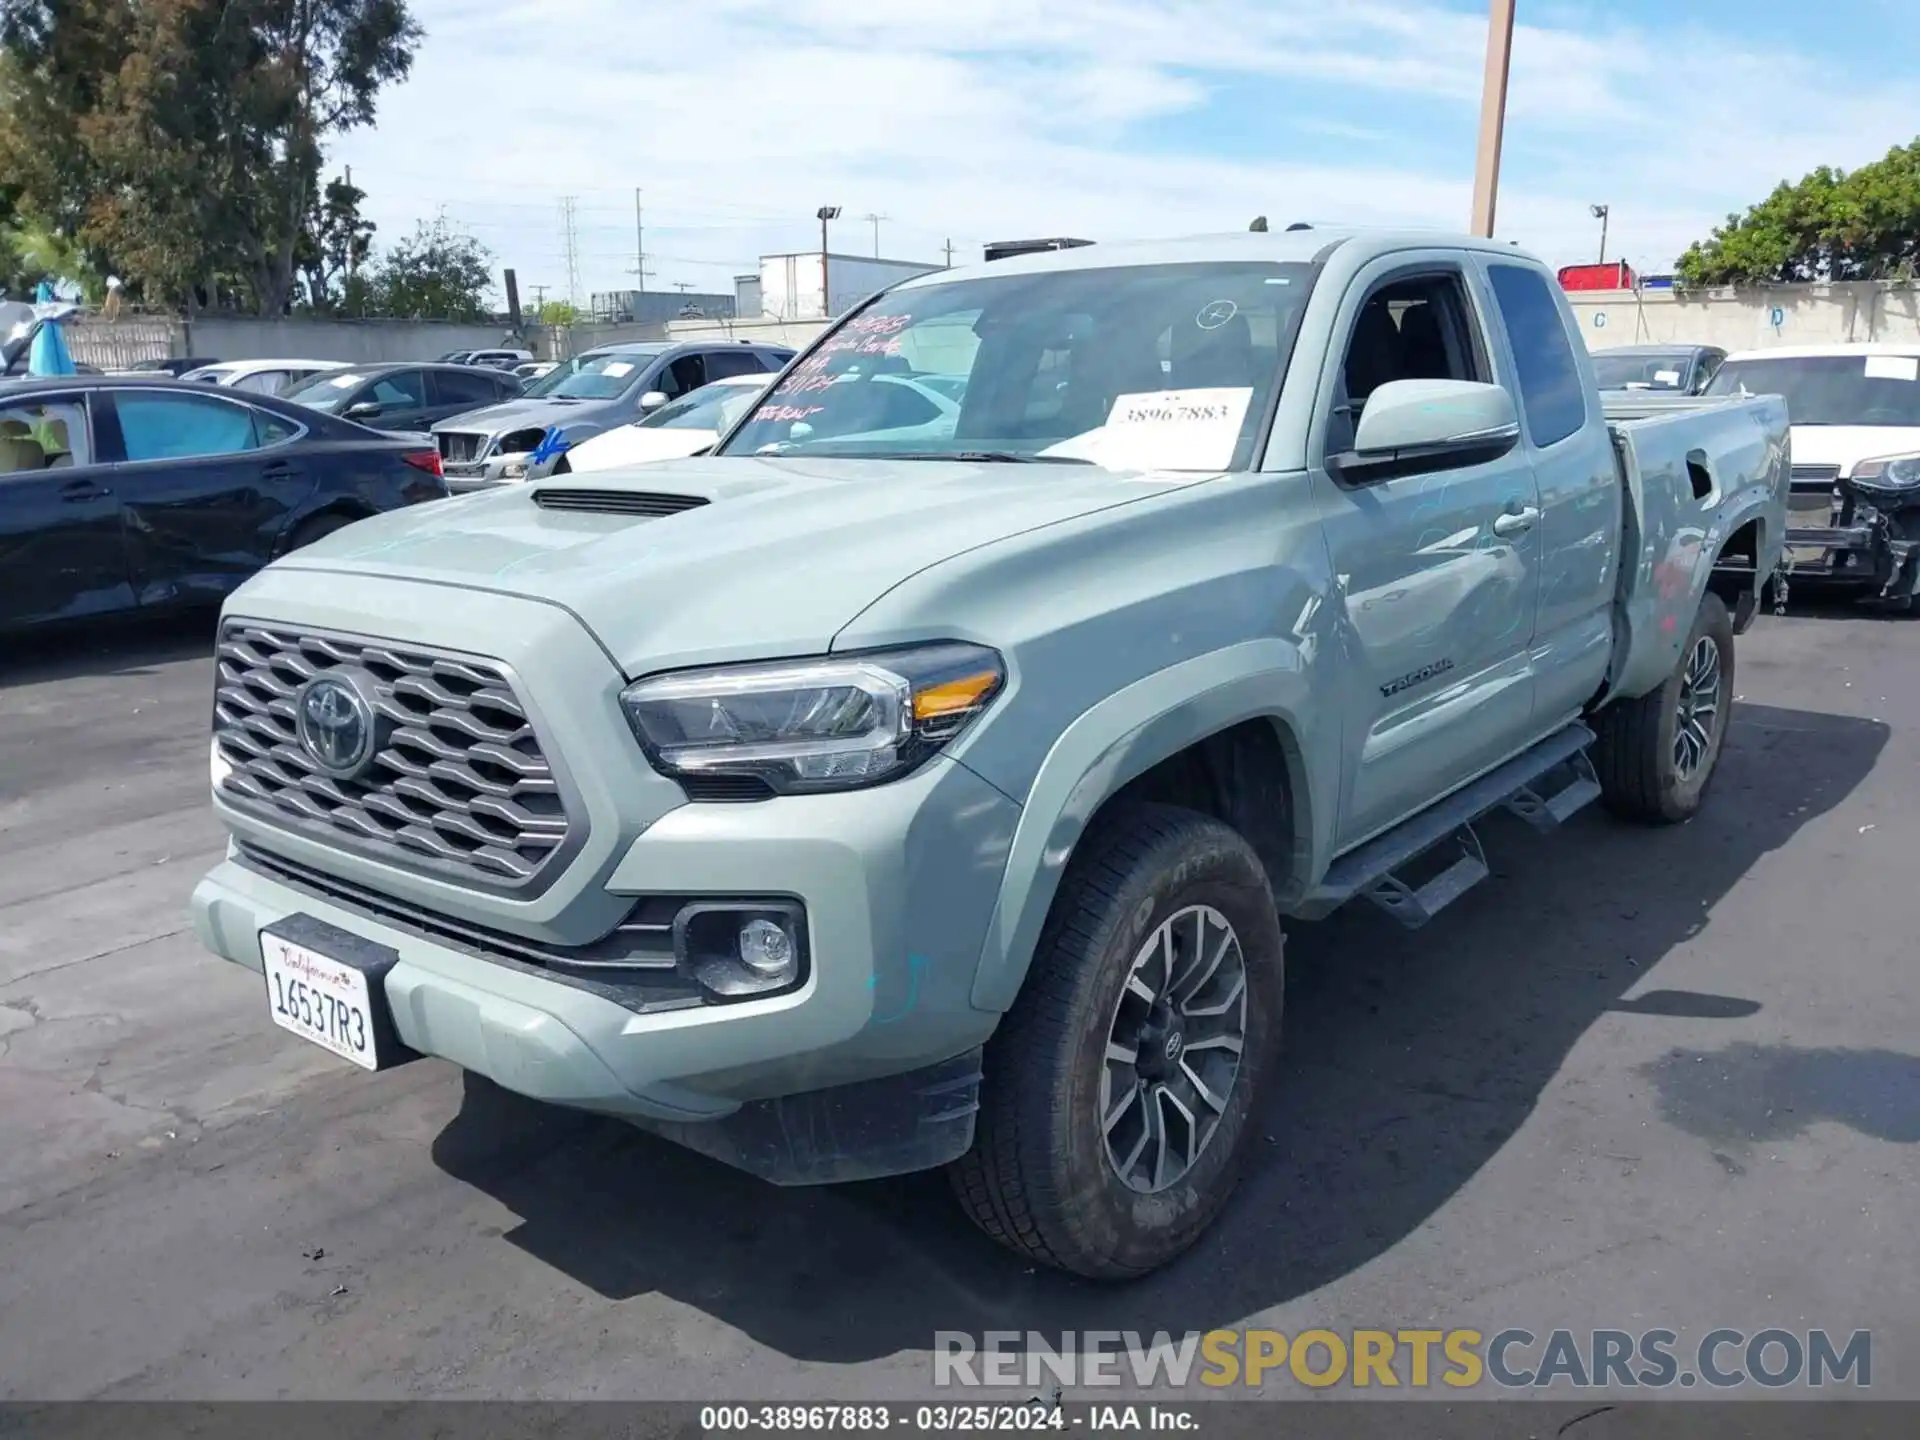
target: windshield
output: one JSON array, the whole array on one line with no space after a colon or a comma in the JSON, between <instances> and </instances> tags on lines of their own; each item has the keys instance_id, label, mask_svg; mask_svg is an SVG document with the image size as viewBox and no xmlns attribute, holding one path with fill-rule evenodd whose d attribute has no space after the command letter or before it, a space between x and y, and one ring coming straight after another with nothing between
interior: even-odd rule
<instances>
[{"instance_id":1,"label":"windshield","mask_svg":"<svg viewBox=\"0 0 1920 1440\"><path fill-rule=\"evenodd\" d=\"M735 382L709 384L666 406L662 407L636 423L642 428L689 429L716 432L727 427L749 406L771 376L766 376L752 385Z\"/></svg>"},{"instance_id":2,"label":"windshield","mask_svg":"<svg viewBox=\"0 0 1920 1440\"><path fill-rule=\"evenodd\" d=\"M1707 389L1709 395L1779 395L1786 400L1791 425L1920 427L1920 356L1885 355L1756 358L1725 363Z\"/></svg>"},{"instance_id":3,"label":"windshield","mask_svg":"<svg viewBox=\"0 0 1920 1440\"><path fill-rule=\"evenodd\" d=\"M1053 271L916 284L889 292L839 326L773 389L721 448L721 453L1071 461L1124 469L1220 470L1245 467L1306 302L1313 268L1303 264L1218 262Z\"/></svg>"},{"instance_id":4,"label":"windshield","mask_svg":"<svg viewBox=\"0 0 1920 1440\"><path fill-rule=\"evenodd\" d=\"M283 398L326 413L335 413L356 388L370 378L362 372L348 370L325 372L295 385L283 392Z\"/></svg>"},{"instance_id":5,"label":"windshield","mask_svg":"<svg viewBox=\"0 0 1920 1440\"><path fill-rule=\"evenodd\" d=\"M654 356L644 353L612 353L600 352L576 357L523 391L525 397L582 400L616 398L633 387Z\"/></svg>"},{"instance_id":6,"label":"windshield","mask_svg":"<svg viewBox=\"0 0 1920 1440\"><path fill-rule=\"evenodd\" d=\"M1609 355L1603 352L1591 356L1599 390L1620 390L1635 386L1656 390L1679 390L1684 386L1691 356L1686 351L1658 354Z\"/></svg>"}]
</instances>

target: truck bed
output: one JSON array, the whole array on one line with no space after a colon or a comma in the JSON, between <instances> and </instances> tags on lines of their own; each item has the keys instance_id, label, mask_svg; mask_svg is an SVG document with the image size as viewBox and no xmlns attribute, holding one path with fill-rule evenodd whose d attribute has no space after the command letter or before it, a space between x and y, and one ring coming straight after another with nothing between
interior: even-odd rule
<instances>
[{"instance_id":1,"label":"truck bed","mask_svg":"<svg viewBox=\"0 0 1920 1440\"><path fill-rule=\"evenodd\" d=\"M1676 667L1702 596L1725 549L1730 553L1720 568L1749 575L1756 591L1778 567L1785 537L1790 475L1789 423L1785 401L1776 396L1670 397L1634 392L1604 392L1602 402L1625 491L1622 560L1616 604L1616 646L1607 699L1637 697L1660 685ZM1751 544L1727 545L1735 535Z\"/></svg>"}]
</instances>

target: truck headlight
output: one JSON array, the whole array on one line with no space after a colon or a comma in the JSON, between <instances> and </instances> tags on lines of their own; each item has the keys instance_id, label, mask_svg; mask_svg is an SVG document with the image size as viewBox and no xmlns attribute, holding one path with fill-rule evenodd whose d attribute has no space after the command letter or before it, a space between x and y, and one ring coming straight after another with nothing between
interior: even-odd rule
<instances>
[{"instance_id":1,"label":"truck headlight","mask_svg":"<svg viewBox=\"0 0 1920 1440\"><path fill-rule=\"evenodd\" d=\"M1877 458L1861 462L1855 467L1850 479L1852 485L1869 493L1908 496L1920 488L1920 453Z\"/></svg>"},{"instance_id":2,"label":"truck headlight","mask_svg":"<svg viewBox=\"0 0 1920 1440\"><path fill-rule=\"evenodd\" d=\"M663 774L680 779L727 776L757 778L778 794L849 790L886 782L910 772L949 742L989 705L1004 685L1005 665L993 650L964 643L941 643L898 650L672 673L641 680L622 692L622 706L649 759Z\"/></svg>"}]
</instances>

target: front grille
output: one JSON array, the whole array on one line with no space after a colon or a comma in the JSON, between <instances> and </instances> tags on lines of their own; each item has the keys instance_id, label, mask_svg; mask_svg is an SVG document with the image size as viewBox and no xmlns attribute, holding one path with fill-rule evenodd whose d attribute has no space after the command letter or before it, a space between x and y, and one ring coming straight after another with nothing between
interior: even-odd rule
<instances>
[{"instance_id":1,"label":"front grille","mask_svg":"<svg viewBox=\"0 0 1920 1440\"><path fill-rule=\"evenodd\" d=\"M606 513L642 517L665 517L709 504L708 498L696 496L594 489L541 489L534 492L533 500L536 505L548 510L590 513Z\"/></svg>"},{"instance_id":2,"label":"front grille","mask_svg":"<svg viewBox=\"0 0 1920 1440\"><path fill-rule=\"evenodd\" d=\"M488 890L526 892L552 871L573 837L559 778L544 751L526 708L504 671L483 661L355 638L234 621L223 627L217 651L216 732L232 771L222 783L222 796L236 807L292 831L396 865ZM372 678L373 703L385 732L371 769L364 777L346 782L326 775L312 762L295 733L295 699L303 684L322 673L347 666Z\"/></svg>"},{"instance_id":3,"label":"front grille","mask_svg":"<svg viewBox=\"0 0 1920 1440\"><path fill-rule=\"evenodd\" d=\"M470 463L480 459L484 451L488 437L483 434L443 431L436 434L443 462L460 463Z\"/></svg>"}]
</instances>

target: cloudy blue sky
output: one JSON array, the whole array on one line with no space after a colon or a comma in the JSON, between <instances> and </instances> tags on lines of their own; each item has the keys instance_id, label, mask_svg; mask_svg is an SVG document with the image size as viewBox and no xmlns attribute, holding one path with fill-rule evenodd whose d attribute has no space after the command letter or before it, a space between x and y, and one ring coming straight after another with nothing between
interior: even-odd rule
<instances>
[{"instance_id":1,"label":"cloudy blue sky","mask_svg":"<svg viewBox=\"0 0 1920 1440\"><path fill-rule=\"evenodd\" d=\"M413 79L384 98L380 124L337 145L388 241L439 212L518 269L523 287L565 288L560 199L576 196L582 291L632 285L635 186L642 187L651 288L725 289L761 253L817 246L816 207L841 204L834 249L871 254L876 212L882 253L912 260L975 259L984 240L1058 233L1111 239L1243 228L1251 217L1462 228L1468 218L1487 7L1484 0L664 0L412 0L427 33ZM1612 207L1610 253L1655 271L1726 214L1821 162L1853 167L1919 135L1920 4L1910 0L1606 0L1520 0L1499 231L1559 263L1593 258L1599 235L1589 205Z\"/></svg>"}]
</instances>

